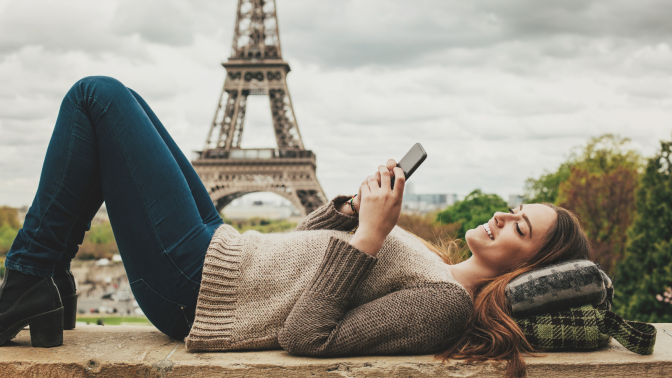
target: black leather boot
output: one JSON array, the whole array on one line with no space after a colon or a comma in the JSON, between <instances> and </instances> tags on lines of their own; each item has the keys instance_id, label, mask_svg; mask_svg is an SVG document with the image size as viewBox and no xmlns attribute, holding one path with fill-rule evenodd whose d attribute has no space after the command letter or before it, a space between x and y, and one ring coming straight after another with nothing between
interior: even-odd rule
<instances>
[{"instance_id":1,"label":"black leather boot","mask_svg":"<svg viewBox=\"0 0 672 378\"><path fill-rule=\"evenodd\" d=\"M54 273L54 281L60 294L64 309L64 330L71 330L75 328L77 311L77 298L75 280L70 270L60 270L56 269Z\"/></svg>"},{"instance_id":2,"label":"black leather boot","mask_svg":"<svg viewBox=\"0 0 672 378\"><path fill-rule=\"evenodd\" d=\"M55 347L63 344L63 307L58 290L52 278L44 278L26 274L13 270L7 269L0 290L0 346L16 336L26 325L30 325L31 343L33 347Z\"/></svg>"}]
</instances>

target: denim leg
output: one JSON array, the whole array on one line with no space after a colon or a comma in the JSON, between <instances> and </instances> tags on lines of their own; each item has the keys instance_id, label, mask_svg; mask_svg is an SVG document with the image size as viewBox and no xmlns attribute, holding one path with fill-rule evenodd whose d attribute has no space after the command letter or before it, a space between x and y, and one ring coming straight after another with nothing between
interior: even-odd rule
<instances>
[{"instance_id":1,"label":"denim leg","mask_svg":"<svg viewBox=\"0 0 672 378\"><path fill-rule=\"evenodd\" d=\"M129 88L131 92L143 109L172 154L180 168L182 173L186 180L191 192L202 220L204 224L216 227L223 224L223 220L217 211L206 189L189 161L184 155L153 111L140 95Z\"/></svg>"},{"instance_id":2,"label":"denim leg","mask_svg":"<svg viewBox=\"0 0 672 378\"><path fill-rule=\"evenodd\" d=\"M141 106L175 159L186 180L197 207L199 213L204 224L213 231L220 225L224 223L218 213L206 189L189 161L184 155L153 111L140 95L132 89L128 88L131 93ZM66 250L61 259L56 265L56 269L69 270L71 261L75 256L85 236L85 232L90 230L92 219L100 208L103 202L102 186L99 184L90 194L90 198L85 204L80 216L76 219L74 227L66 242Z\"/></svg>"},{"instance_id":3,"label":"denim leg","mask_svg":"<svg viewBox=\"0 0 672 378\"><path fill-rule=\"evenodd\" d=\"M69 236L85 212L89 214L97 203L92 200L100 184L118 246L133 290L140 306L155 326L169 335L184 322L195 307L204 257L215 227L204 224L188 183L177 161L143 108L130 91L118 81L104 77L88 77L73 86L64 99L48 149L37 195L26 217L26 221L11 249L6 262L8 268L42 276L52 276L54 267L66 254Z\"/></svg>"},{"instance_id":4,"label":"denim leg","mask_svg":"<svg viewBox=\"0 0 672 378\"><path fill-rule=\"evenodd\" d=\"M89 198L85 202L81 210L75 220L72 228L65 240L66 245L65 250L60 259L55 265L55 269L70 270L71 262L79 250L79 247L83 242L86 232L90 230L91 226L91 222L104 201L102 189L102 185L99 182L89 194Z\"/></svg>"}]
</instances>

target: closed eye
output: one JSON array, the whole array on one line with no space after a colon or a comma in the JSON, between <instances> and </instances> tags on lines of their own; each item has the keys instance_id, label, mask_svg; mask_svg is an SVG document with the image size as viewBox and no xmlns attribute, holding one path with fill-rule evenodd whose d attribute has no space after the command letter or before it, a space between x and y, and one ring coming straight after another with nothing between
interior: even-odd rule
<instances>
[{"instance_id":1,"label":"closed eye","mask_svg":"<svg viewBox=\"0 0 672 378\"><path fill-rule=\"evenodd\" d=\"M521 230L518 223L516 221L515 225L518 233L522 236L524 236L524 235Z\"/></svg>"}]
</instances>

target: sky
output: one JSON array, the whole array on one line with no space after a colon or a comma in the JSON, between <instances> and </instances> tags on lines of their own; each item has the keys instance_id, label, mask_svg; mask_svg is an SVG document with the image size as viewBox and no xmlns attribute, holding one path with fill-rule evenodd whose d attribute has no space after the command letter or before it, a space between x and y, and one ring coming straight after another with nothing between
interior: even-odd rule
<instances>
[{"instance_id":1,"label":"sky","mask_svg":"<svg viewBox=\"0 0 672 378\"><path fill-rule=\"evenodd\" d=\"M359 184L389 158L399 160L414 143L421 142L429 156L411 179L416 193L456 193L462 197L476 188L505 197L523 192L525 180L556 169L569 155L573 147L583 145L592 137L611 132L632 140L631 147L648 157L657 151L660 140L672 140L672 2L665 0L566 0L558 3L523 0L452 1L348 0L328 1L276 0L283 57L292 67L287 80L304 146L317 154L317 176L328 197L356 192ZM237 1L233 0L172 0L94 1L0 0L0 205L29 206L35 194L45 153L63 95L80 78L93 75L113 76L143 96L190 160L204 144L226 74L220 63L230 55ZM242 147L276 147L267 97L249 97Z\"/></svg>"}]
</instances>

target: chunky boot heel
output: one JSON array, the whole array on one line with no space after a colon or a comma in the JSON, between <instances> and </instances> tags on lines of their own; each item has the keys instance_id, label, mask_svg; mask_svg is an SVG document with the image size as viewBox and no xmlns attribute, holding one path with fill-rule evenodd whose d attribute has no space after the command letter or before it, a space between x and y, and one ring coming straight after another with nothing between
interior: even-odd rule
<instances>
[{"instance_id":1,"label":"chunky boot heel","mask_svg":"<svg viewBox=\"0 0 672 378\"><path fill-rule=\"evenodd\" d=\"M74 329L76 325L77 305L77 295L71 295L62 297L63 307L64 307L63 324L63 330L70 330Z\"/></svg>"},{"instance_id":2,"label":"chunky boot heel","mask_svg":"<svg viewBox=\"0 0 672 378\"><path fill-rule=\"evenodd\" d=\"M52 278L44 278L28 275L8 268L0 289L0 346L16 336L25 326L30 325L30 333L33 346L42 347L52 347L62 345L63 341L63 305L57 287Z\"/></svg>"},{"instance_id":3,"label":"chunky boot heel","mask_svg":"<svg viewBox=\"0 0 672 378\"><path fill-rule=\"evenodd\" d=\"M30 327L31 343L33 347L38 347L47 348L59 346L63 344L63 323L64 309L60 307L59 309L33 317L29 323Z\"/></svg>"},{"instance_id":4,"label":"chunky boot heel","mask_svg":"<svg viewBox=\"0 0 672 378\"><path fill-rule=\"evenodd\" d=\"M60 270L56 269L54 273L54 281L57 287L64 306L64 330L70 330L74 329L76 325L77 305L77 301L76 286L74 277L70 270Z\"/></svg>"}]
</instances>

